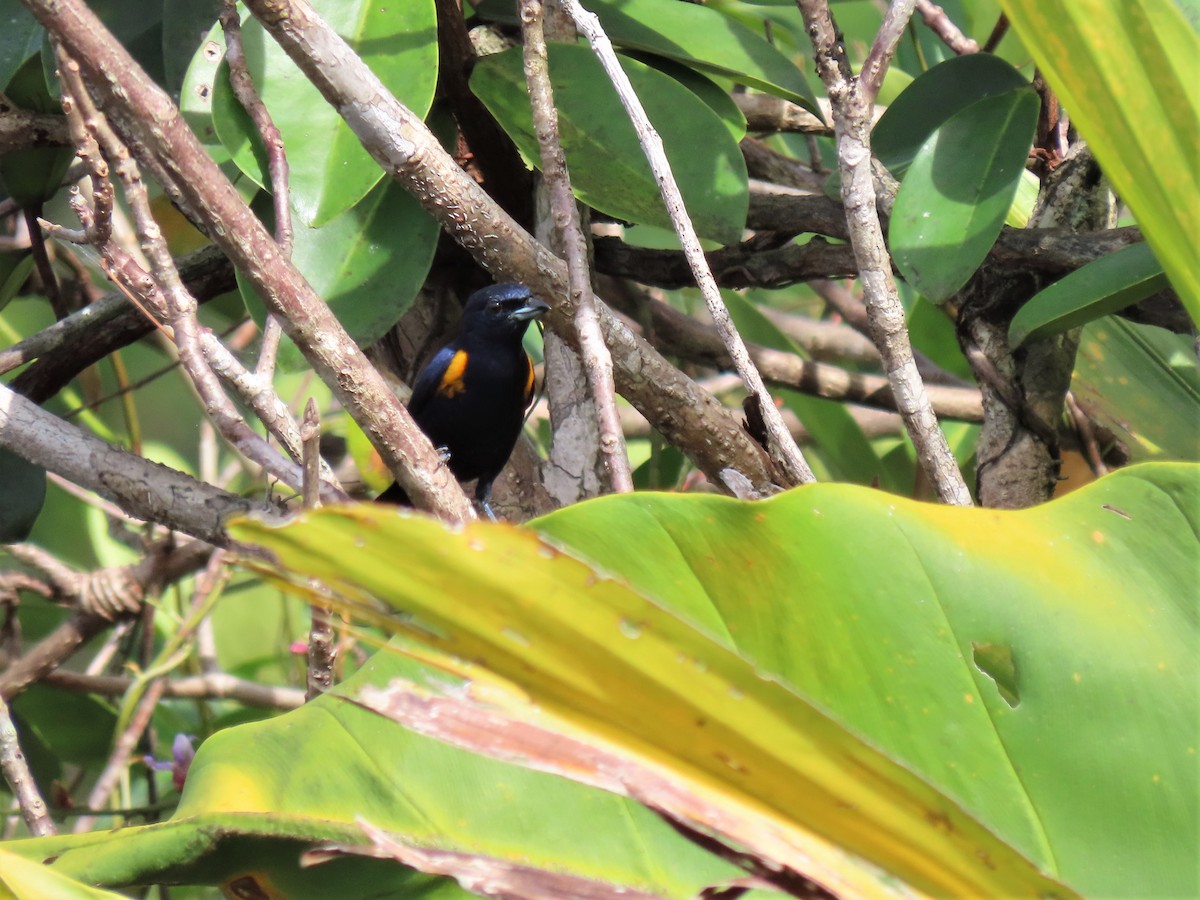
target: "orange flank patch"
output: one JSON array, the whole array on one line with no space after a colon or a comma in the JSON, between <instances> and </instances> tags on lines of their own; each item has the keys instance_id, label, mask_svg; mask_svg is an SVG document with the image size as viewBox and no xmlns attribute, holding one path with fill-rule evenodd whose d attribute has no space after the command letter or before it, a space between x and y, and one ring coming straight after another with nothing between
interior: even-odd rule
<instances>
[{"instance_id":1,"label":"orange flank patch","mask_svg":"<svg viewBox=\"0 0 1200 900\"><path fill-rule=\"evenodd\" d=\"M466 390L463 378L468 362L468 353L464 350L458 350L451 359L441 379L438 389L438 393L451 399Z\"/></svg>"},{"instance_id":2,"label":"orange flank patch","mask_svg":"<svg viewBox=\"0 0 1200 900\"><path fill-rule=\"evenodd\" d=\"M526 406L530 404L533 398L535 379L535 370L531 359L526 355L525 359L527 370L527 374L524 394Z\"/></svg>"}]
</instances>

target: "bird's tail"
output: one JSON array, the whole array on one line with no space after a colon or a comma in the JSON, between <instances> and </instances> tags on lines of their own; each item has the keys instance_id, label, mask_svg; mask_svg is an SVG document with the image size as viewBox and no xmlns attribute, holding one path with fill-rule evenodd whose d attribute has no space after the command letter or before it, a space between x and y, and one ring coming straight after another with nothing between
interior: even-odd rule
<instances>
[{"instance_id":1,"label":"bird's tail","mask_svg":"<svg viewBox=\"0 0 1200 900\"><path fill-rule=\"evenodd\" d=\"M376 502L411 507L413 505L407 494L399 484L396 481L376 498Z\"/></svg>"}]
</instances>

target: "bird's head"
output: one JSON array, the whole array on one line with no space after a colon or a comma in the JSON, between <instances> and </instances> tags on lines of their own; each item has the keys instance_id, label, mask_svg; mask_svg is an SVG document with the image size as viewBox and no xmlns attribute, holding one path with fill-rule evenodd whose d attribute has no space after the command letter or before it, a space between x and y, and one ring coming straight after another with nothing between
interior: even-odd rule
<instances>
[{"instance_id":1,"label":"bird's head","mask_svg":"<svg viewBox=\"0 0 1200 900\"><path fill-rule=\"evenodd\" d=\"M484 288L470 295L464 307L462 323L462 331L481 331L510 333L519 337L524 334L529 322L545 314L550 308L548 304L533 295L527 286L517 283L503 283Z\"/></svg>"}]
</instances>

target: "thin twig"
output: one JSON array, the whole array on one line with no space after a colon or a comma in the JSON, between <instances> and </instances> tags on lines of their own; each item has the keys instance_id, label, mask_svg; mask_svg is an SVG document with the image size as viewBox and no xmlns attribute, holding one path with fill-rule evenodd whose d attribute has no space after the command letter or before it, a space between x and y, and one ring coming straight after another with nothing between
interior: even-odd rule
<instances>
[{"instance_id":1,"label":"thin twig","mask_svg":"<svg viewBox=\"0 0 1200 900\"><path fill-rule=\"evenodd\" d=\"M616 405L612 360L599 326L592 289L587 244L571 187L569 172L559 136L558 118L549 75L541 0L520 0L520 14L524 36L524 65L535 128L538 137L544 177L550 192L553 219L559 228L567 265L570 290L576 306L574 321L584 368L598 415L600 451L605 462L613 492L624 493L633 491L632 475Z\"/></svg>"},{"instance_id":2,"label":"thin twig","mask_svg":"<svg viewBox=\"0 0 1200 900\"><path fill-rule=\"evenodd\" d=\"M405 188L482 267L499 279L522 282L553 304L552 318L572 315L565 265L498 206L494 199L454 160L420 118L402 105L341 38L302 0L247 0L247 5L330 104L334 106L373 157ZM690 457L699 469L717 479L725 468L733 467L750 478L758 491L770 491L773 475L761 450L727 409L632 332L600 301L596 309L613 358L618 391L651 421L658 432ZM60 11L65 3L74 7L79 0L57 0Z\"/></svg>"},{"instance_id":3,"label":"thin twig","mask_svg":"<svg viewBox=\"0 0 1200 900\"><path fill-rule=\"evenodd\" d=\"M311 607L311 622L307 653L306 700L312 700L329 690L333 683L333 675L337 657L337 649L331 608L314 603ZM306 476L303 503L305 510L313 510L319 503L319 493L317 489L317 461L319 457L320 424L318 411L314 398L309 398L306 405L303 424L301 428Z\"/></svg>"},{"instance_id":4,"label":"thin twig","mask_svg":"<svg viewBox=\"0 0 1200 900\"><path fill-rule=\"evenodd\" d=\"M613 84L638 133L640 142L660 187L664 202L712 318L728 348L735 367L742 378L748 393L757 399L770 437L769 453L779 470L780 477L788 485L814 482L815 478L789 431L754 365L721 297L666 157L661 138L650 122L597 17L582 8L576 0L563 0L563 8L587 39Z\"/></svg>"},{"instance_id":5,"label":"thin twig","mask_svg":"<svg viewBox=\"0 0 1200 900\"><path fill-rule=\"evenodd\" d=\"M19 738L7 704L0 698L0 765L18 803L23 817L31 833L36 836L55 835L57 831L49 815L47 807L37 787L20 747Z\"/></svg>"},{"instance_id":6,"label":"thin twig","mask_svg":"<svg viewBox=\"0 0 1200 900\"><path fill-rule=\"evenodd\" d=\"M994 53L997 48L1009 30L1009 21L1005 13L1001 13L996 22L983 48L983 52L990 53Z\"/></svg>"},{"instance_id":7,"label":"thin twig","mask_svg":"<svg viewBox=\"0 0 1200 900\"><path fill-rule=\"evenodd\" d=\"M238 8L234 0L222 0L219 17L226 43L225 61L228 67L230 83L235 96L254 124L266 150L274 213L274 236L281 253L287 258L291 256L294 233L290 208L289 169L285 146L280 133L255 87L247 66L242 41ZM282 328L275 313L267 313L255 374L270 381L273 374Z\"/></svg>"},{"instance_id":8,"label":"thin twig","mask_svg":"<svg viewBox=\"0 0 1200 900\"><path fill-rule=\"evenodd\" d=\"M120 780L138 743L149 725L155 709L164 692L164 679L158 678L152 682L139 702L127 726L118 737L108 760L88 795L87 806L94 809L101 808ZM93 828L98 817L94 815L85 815L76 820L73 830L76 834L85 833Z\"/></svg>"},{"instance_id":9,"label":"thin twig","mask_svg":"<svg viewBox=\"0 0 1200 900\"><path fill-rule=\"evenodd\" d=\"M435 449L330 311L290 261L280 258L276 243L191 132L168 95L151 80L83 0L23 0L36 19L80 62L97 103L144 167L192 220L200 223L250 281L271 311L279 314L285 330L375 446L415 503L456 522L475 515L468 499L436 454Z\"/></svg>"},{"instance_id":10,"label":"thin twig","mask_svg":"<svg viewBox=\"0 0 1200 900\"><path fill-rule=\"evenodd\" d=\"M37 207L27 207L23 211L30 241L30 248L39 278L42 283L42 289L57 320L63 320L70 312L63 299L57 279L54 273L47 246L38 224L40 213L40 203Z\"/></svg>"},{"instance_id":11,"label":"thin twig","mask_svg":"<svg viewBox=\"0 0 1200 900\"><path fill-rule=\"evenodd\" d=\"M869 108L873 103L881 86L891 60L906 29L915 7L916 0L893 0L886 13L870 50L862 66L858 79L864 101Z\"/></svg>"},{"instance_id":12,"label":"thin twig","mask_svg":"<svg viewBox=\"0 0 1200 900\"><path fill-rule=\"evenodd\" d=\"M952 50L958 55L977 54L980 50L978 42L966 36L950 18L944 9L929 0L917 0L916 7L926 25Z\"/></svg>"},{"instance_id":13,"label":"thin twig","mask_svg":"<svg viewBox=\"0 0 1200 900\"><path fill-rule=\"evenodd\" d=\"M923 468L943 502L971 506L970 493L932 409L925 386L916 367L877 208L877 195L871 164L870 101L852 72L826 0L797 0L814 47L818 69L832 103L843 201L873 337L881 355L896 401ZM903 15L905 4L911 14L912 0L898 0L889 11L889 20ZM874 64L877 71L886 69L886 57Z\"/></svg>"},{"instance_id":14,"label":"thin twig","mask_svg":"<svg viewBox=\"0 0 1200 900\"><path fill-rule=\"evenodd\" d=\"M174 679L162 679L163 691L162 696L166 698L197 700L233 700L245 705L271 709L287 710L297 708L304 703L304 693L296 688L251 682L223 672L211 672L205 674ZM63 669L50 673L43 679L45 683L60 689L90 693L106 696L123 696L134 685L135 679L128 676L98 675L84 675Z\"/></svg>"}]
</instances>

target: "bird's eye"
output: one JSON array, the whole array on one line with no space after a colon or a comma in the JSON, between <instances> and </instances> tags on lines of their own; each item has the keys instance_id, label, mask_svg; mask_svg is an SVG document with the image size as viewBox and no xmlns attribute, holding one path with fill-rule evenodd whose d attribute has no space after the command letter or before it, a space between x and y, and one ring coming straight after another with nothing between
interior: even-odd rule
<instances>
[{"instance_id":1,"label":"bird's eye","mask_svg":"<svg viewBox=\"0 0 1200 900\"><path fill-rule=\"evenodd\" d=\"M502 302L497 300L493 300L488 303L487 309L492 312L500 311L503 307Z\"/></svg>"}]
</instances>

